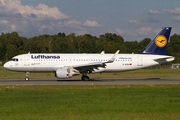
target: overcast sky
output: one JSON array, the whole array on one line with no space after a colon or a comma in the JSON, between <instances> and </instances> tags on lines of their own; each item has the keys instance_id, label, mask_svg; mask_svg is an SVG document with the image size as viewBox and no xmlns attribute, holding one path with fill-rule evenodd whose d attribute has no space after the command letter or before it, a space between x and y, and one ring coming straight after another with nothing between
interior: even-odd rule
<instances>
[{"instance_id":1,"label":"overcast sky","mask_svg":"<svg viewBox=\"0 0 180 120\"><path fill-rule=\"evenodd\" d=\"M32 37L41 35L46 34L54 35L60 32L66 33L67 35L71 33L76 33L76 35L80 35L89 34L97 36L110 32L111 33L115 33L122 36L126 41L140 41L146 37L153 38L162 27L171 27L173 28L171 36L175 33L180 34L180 0L116 0L0 0L0 32L9 33L14 31L18 32L20 36L25 37Z\"/></svg>"}]
</instances>

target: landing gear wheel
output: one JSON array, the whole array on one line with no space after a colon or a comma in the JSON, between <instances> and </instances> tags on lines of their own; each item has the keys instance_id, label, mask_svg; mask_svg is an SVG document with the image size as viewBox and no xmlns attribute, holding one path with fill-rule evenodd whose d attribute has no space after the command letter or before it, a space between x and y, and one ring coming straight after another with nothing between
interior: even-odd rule
<instances>
[{"instance_id":1,"label":"landing gear wheel","mask_svg":"<svg viewBox=\"0 0 180 120\"><path fill-rule=\"evenodd\" d=\"M27 77L26 76L25 81L29 81L29 78Z\"/></svg>"},{"instance_id":2,"label":"landing gear wheel","mask_svg":"<svg viewBox=\"0 0 180 120\"><path fill-rule=\"evenodd\" d=\"M26 76L25 81L29 81L29 72L26 72Z\"/></svg>"},{"instance_id":3,"label":"landing gear wheel","mask_svg":"<svg viewBox=\"0 0 180 120\"><path fill-rule=\"evenodd\" d=\"M89 79L89 77L88 76L84 76L84 75L80 78L84 81L88 81Z\"/></svg>"}]
</instances>

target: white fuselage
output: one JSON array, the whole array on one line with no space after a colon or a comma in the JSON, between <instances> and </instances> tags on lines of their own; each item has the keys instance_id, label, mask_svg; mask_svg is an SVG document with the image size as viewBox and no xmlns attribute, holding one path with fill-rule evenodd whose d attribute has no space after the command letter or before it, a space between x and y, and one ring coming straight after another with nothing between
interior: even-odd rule
<instances>
[{"instance_id":1,"label":"white fuselage","mask_svg":"<svg viewBox=\"0 0 180 120\"><path fill-rule=\"evenodd\" d=\"M73 68L73 66L87 64L95 62L106 62L114 55L112 54L23 54L21 55L15 56L12 60L4 64L4 67L9 70L21 72L54 72L58 69L65 67ZM114 62L110 63L106 63L106 67L97 67L99 68L94 70L94 73L99 72L118 72L134 70L148 67L169 62L174 60L174 57L170 56L161 55L157 55L137 54L118 54Z\"/></svg>"}]
</instances>

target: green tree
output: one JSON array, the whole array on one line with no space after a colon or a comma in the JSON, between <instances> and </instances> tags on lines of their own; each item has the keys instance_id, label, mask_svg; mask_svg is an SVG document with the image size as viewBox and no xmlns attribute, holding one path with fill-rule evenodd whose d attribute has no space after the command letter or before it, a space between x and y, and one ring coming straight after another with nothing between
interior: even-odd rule
<instances>
[{"instance_id":1,"label":"green tree","mask_svg":"<svg viewBox=\"0 0 180 120\"><path fill-rule=\"evenodd\" d=\"M150 38L147 38L143 39L143 40L139 42L139 47L138 52L140 52L144 50L148 45L151 41L151 39Z\"/></svg>"},{"instance_id":2,"label":"green tree","mask_svg":"<svg viewBox=\"0 0 180 120\"><path fill-rule=\"evenodd\" d=\"M179 50L180 42L180 35L175 34L171 36L170 39L170 43L168 45L167 49L166 54L170 55L175 56L175 62L179 63L180 61L180 48Z\"/></svg>"}]
</instances>

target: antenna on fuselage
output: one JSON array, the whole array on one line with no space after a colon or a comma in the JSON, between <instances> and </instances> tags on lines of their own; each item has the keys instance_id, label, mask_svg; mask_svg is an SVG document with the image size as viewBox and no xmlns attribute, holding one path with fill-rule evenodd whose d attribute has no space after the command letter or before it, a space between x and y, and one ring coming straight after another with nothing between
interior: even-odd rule
<instances>
[{"instance_id":1,"label":"antenna on fuselage","mask_svg":"<svg viewBox=\"0 0 180 120\"><path fill-rule=\"evenodd\" d=\"M103 52L102 50L101 54L105 54L104 50Z\"/></svg>"}]
</instances>

